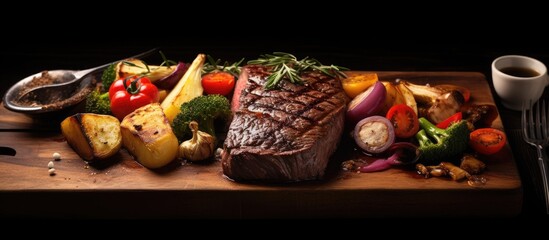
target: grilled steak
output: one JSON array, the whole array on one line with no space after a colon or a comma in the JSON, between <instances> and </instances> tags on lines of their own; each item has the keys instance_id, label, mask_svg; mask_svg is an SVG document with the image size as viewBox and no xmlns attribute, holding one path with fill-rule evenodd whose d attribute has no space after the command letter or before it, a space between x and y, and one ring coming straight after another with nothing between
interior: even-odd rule
<instances>
[{"instance_id":1,"label":"grilled steak","mask_svg":"<svg viewBox=\"0 0 549 240\"><path fill-rule=\"evenodd\" d=\"M336 149L343 131L346 106L348 99L343 90L340 81L316 72L307 73L301 77L306 81L304 85L297 85L286 81L282 81L278 90L265 90L263 86L269 73L265 67L259 66L247 66L237 84L245 84L243 90L235 93L232 106L237 108L226 138L222 155L222 161L223 171L226 176L236 181L251 180L264 180L272 182L288 182L319 179L323 176L330 157Z\"/></svg>"}]
</instances>

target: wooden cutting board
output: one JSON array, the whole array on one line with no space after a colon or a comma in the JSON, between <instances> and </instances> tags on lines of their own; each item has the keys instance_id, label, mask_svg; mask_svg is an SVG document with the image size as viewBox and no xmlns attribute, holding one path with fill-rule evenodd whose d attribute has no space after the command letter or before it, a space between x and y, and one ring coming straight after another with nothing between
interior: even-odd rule
<instances>
[{"instance_id":1,"label":"wooden cutting board","mask_svg":"<svg viewBox=\"0 0 549 240\"><path fill-rule=\"evenodd\" d=\"M352 142L345 136L331 161L324 180L290 184L235 183L223 177L220 164L216 161L202 164L182 164L176 161L166 169L159 171L151 171L139 165L123 150L109 161L100 165L88 165L78 157L65 141L58 130L58 121L37 119L17 113L12 113L2 107L0 111L0 146L13 148L16 152L15 156L0 155L0 215L11 216L149 217L231 217L235 218L278 217L356 217L429 216L514 216L520 212L522 203L522 189L519 175L509 144L498 154L484 159L489 169L482 175L488 180L484 186L472 187L465 182L457 182L443 178L421 178L413 170L396 168L382 172L363 174L341 170L340 163L351 155L348 151L353 151ZM493 104L493 98L484 74L471 72L378 72L381 80L405 79L414 83L442 84L447 83L465 86L471 90L473 102L479 104ZM55 151L60 153L63 159L54 162L57 174L49 176L47 165ZM498 116L492 127L503 129L502 122Z\"/></svg>"}]
</instances>

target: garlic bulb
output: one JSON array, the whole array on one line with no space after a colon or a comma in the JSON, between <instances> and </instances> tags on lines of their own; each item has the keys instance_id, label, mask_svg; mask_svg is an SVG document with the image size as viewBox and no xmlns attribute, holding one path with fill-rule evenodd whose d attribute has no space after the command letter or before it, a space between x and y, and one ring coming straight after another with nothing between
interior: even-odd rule
<instances>
[{"instance_id":1,"label":"garlic bulb","mask_svg":"<svg viewBox=\"0 0 549 240\"><path fill-rule=\"evenodd\" d=\"M194 121L189 122L189 126L193 134L192 138L180 144L179 149L179 157L184 158L191 161L199 161L207 159L213 156L215 148L215 138L209 134L198 130L198 123Z\"/></svg>"}]
</instances>

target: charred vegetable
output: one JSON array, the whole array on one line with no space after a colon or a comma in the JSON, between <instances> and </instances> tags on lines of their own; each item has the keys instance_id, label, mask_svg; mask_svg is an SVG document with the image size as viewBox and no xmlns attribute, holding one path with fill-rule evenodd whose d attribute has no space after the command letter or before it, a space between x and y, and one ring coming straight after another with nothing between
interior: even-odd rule
<instances>
[{"instance_id":1,"label":"charred vegetable","mask_svg":"<svg viewBox=\"0 0 549 240\"><path fill-rule=\"evenodd\" d=\"M120 122L114 116L88 113L78 113L65 119L61 123L61 131L67 142L81 158L87 161L95 161L99 159L105 159L117 153L122 145L122 139L120 126Z\"/></svg>"},{"instance_id":2,"label":"charred vegetable","mask_svg":"<svg viewBox=\"0 0 549 240\"><path fill-rule=\"evenodd\" d=\"M204 132L198 130L198 123L194 121L189 122L189 127L191 130L193 135L191 139L183 142L179 147L179 152L178 156L191 161L199 161L207 159L213 156L215 147L215 138L212 136Z\"/></svg>"},{"instance_id":3,"label":"charred vegetable","mask_svg":"<svg viewBox=\"0 0 549 240\"><path fill-rule=\"evenodd\" d=\"M483 172L487 165L473 156L468 154L465 155L464 155L461 161L460 168L466 171L471 174L479 174Z\"/></svg>"},{"instance_id":4,"label":"charred vegetable","mask_svg":"<svg viewBox=\"0 0 549 240\"><path fill-rule=\"evenodd\" d=\"M358 168L359 172L373 172L386 170L392 166L401 165L406 165L415 163L419 158L421 154L418 148L414 145L410 143L406 142L399 142L393 144L387 151L390 156L386 159L379 159L368 165L365 165Z\"/></svg>"},{"instance_id":5,"label":"charred vegetable","mask_svg":"<svg viewBox=\"0 0 549 240\"><path fill-rule=\"evenodd\" d=\"M506 137L505 133L497 129L491 128L480 128L482 129L477 129L470 133L469 142L470 146L477 152L481 154L488 155L494 154L498 152L505 146L506 142Z\"/></svg>"},{"instance_id":6,"label":"charred vegetable","mask_svg":"<svg viewBox=\"0 0 549 240\"><path fill-rule=\"evenodd\" d=\"M432 176L439 177L446 176L449 174L447 170L437 165L438 166L426 166L420 163L419 163L417 164L416 165L416 169L418 174L423 175L426 177L424 178L429 178Z\"/></svg>"},{"instance_id":7,"label":"charred vegetable","mask_svg":"<svg viewBox=\"0 0 549 240\"><path fill-rule=\"evenodd\" d=\"M353 135L356 143L360 148L369 153L380 153L388 149L394 142L395 137L394 133L394 129L391 122L384 117L378 116L372 116L362 120L356 124Z\"/></svg>"},{"instance_id":8,"label":"charred vegetable","mask_svg":"<svg viewBox=\"0 0 549 240\"><path fill-rule=\"evenodd\" d=\"M420 146L419 148L422 152L421 160L423 163L434 164L440 163L442 161L448 161L448 159L452 159L457 157L467 149L469 138L469 131L467 126L467 122L463 120L450 126L446 129L440 129L435 126L425 118L420 118L419 121L421 129L416 135L418 141Z\"/></svg>"},{"instance_id":9,"label":"charred vegetable","mask_svg":"<svg viewBox=\"0 0 549 240\"><path fill-rule=\"evenodd\" d=\"M456 166L449 162L441 162L440 165L443 168L447 170L449 175L454 181L458 181L463 179L466 178L468 179L472 177L471 176L469 173L462 169Z\"/></svg>"},{"instance_id":10,"label":"charred vegetable","mask_svg":"<svg viewBox=\"0 0 549 240\"><path fill-rule=\"evenodd\" d=\"M433 87L426 85L419 85L404 81L400 82L410 89L413 94L416 101L420 104L422 104L423 110L419 112L418 116L423 116L427 118L432 122L436 124L443 121L459 111L461 107L465 102L465 98L461 92L457 90L449 90L441 88Z\"/></svg>"},{"instance_id":11,"label":"charred vegetable","mask_svg":"<svg viewBox=\"0 0 549 240\"><path fill-rule=\"evenodd\" d=\"M346 78L342 80L342 86L347 95L351 98L354 98L361 93L378 81L378 75L375 73L364 73L362 74L350 75Z\"/></svg>"},{"instance_id":12,"label":"charred vegetable","mask_svg":"<svg viewBox=\"0 0 549 240\"><path fill-rule=\"evenodd\" d=\"M172 90L162 102L161 105L168 120L172 123L174 119L180 112L181 105L203 94L203 88L201 82L201 73L205 59L205 54L198 54L181 79L177 83ZM186 128L188 123L184 127Z\"/></svg>"},{"instance_id":13,"label":"charred vegetable","mask_svg":"<svg viewBox=\"0 0 549 240\"><path fill-rule=\"evenodd\" d=\"M384 86L381 82L377 81L371 86L363 92L356 96L349 104L347 112L347 121L352 125L356 124L363 119L371 116L379 112L383 106L385 100L386 94L386 90Z\"/></svg>"}]
</instances>

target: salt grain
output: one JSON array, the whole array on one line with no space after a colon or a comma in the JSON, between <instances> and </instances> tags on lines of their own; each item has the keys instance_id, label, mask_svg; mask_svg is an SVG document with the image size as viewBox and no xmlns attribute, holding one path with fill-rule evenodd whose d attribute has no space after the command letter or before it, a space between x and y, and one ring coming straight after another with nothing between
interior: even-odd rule
<instances>
[{"instance_id":1,"label":"salt grain","mask_svg":"<svg viewBox=\"0 0 549 240\"><path fill-rule=\"evenodd\" d=\"M53 161L50 161L47 166L48 166L49 170L50 169L54 168L54 164Z\"/></svg>"},{"instance_id":2,"label":"salt grain","mask_svg":"<svg viewBox=\"0 0 549 240\"><path fill-rule=\"evenodd\" d=\"M53 153L53 159L57 161L59 161L61 159L61 155L57 152Z\"/></svg>"},{"instance_id":3,"label":"salt grain","mask_svg":"<svg viewBox=\"0 0 549 240\"><path fill-rule=\"evenodd\" d=\"M52 176L56 174L55 172L55 168L50 168L49 171L48 170L50 176Z\"/></svg>"}]
</instances>

